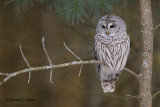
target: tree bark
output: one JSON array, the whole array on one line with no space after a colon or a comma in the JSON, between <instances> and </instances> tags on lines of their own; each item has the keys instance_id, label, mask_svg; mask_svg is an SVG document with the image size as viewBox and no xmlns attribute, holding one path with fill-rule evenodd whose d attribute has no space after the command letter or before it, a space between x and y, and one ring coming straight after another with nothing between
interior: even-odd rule
<instances>
[{"instance_id":1,"label":"tree bark","mask_svg":"<svg viewBox=\"0 0 160 107\"><path fill-rule=\"evenodd\" d=\"M142 62L140 75L139 86L139 101L140 107L152 107L152 101L151 88L152 72L152 63L153 47L153 27L152 18L151 1L149 0L140 0L140 5L141 17L142 33L143 43L142 44Z\"/></svg>"}]
</instances>

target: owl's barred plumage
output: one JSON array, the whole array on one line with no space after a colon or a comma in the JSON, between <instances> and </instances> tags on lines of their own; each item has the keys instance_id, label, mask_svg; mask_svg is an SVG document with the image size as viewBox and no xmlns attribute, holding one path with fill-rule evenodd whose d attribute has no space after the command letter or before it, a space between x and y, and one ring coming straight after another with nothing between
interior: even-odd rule
<instances>
[{"instance_id":1,"label":"owl's barred plumage","mask_svg":"<svg viewBox=\"0 0 160 107\"><path fill-rule=\"evenodd\" d=\"M95 45L94 49L95 59L98 60L102 61L105 63L103 64L97 64L97 73L99 74L101 82L102 88L105 93L109 92L113 92L115 89L115 82L118 78L121 73L122 69L123 70L126 63L130 48L130 40L128 35L127 34L126 29L126 25L124 21L119 17L114 15L105 15L107 16L103 16L99 21L97 25L96 31L97 33L95 36Z\"/></svg>"}]
</instances>

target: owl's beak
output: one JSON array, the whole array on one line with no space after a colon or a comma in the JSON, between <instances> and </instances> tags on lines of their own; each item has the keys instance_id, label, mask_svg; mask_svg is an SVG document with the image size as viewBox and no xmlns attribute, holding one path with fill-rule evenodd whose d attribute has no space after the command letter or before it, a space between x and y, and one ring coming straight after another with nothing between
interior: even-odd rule
<instances>
[{"instance_id":1,"label":"owl's beak","mask_svg":"<svg viewBox=\"0 0 160 107\"><path fill-rule=\"evenodd\" d=\"M108 29L106 32L107 35L109 35Z\"/></svg>"}]
</instances>

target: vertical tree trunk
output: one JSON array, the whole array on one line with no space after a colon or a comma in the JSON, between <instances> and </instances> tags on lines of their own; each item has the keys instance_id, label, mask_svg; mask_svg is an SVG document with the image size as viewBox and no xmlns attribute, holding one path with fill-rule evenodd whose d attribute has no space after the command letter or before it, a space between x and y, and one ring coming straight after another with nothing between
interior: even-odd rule
<instances>
[{"instance_id":1,"label":"vertical tree trunk","mask_svg":"<svg viewBox=\"0 0 160 107\"><path fill-rule=\"evenodd\" d=\"M142 63L140 77L141 77L139 83L140 81L139 92L139 101L140 107L152 107L152 102L151 87L152 71L152 62L153 46L153 29L152 16L151 5L151 1L149 0L140 0L140 5L141 17L142 33L143 38L142 49Z\"/></svg>"}]
</instances>

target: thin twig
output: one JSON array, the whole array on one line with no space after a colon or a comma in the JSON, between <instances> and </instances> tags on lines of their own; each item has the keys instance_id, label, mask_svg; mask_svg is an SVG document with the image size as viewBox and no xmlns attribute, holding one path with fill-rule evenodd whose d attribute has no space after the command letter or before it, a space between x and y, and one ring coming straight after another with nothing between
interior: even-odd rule
<instances>
[{"instance_id":1,"label":"thin twig","mask_svg":"<svg viewBox=\"0 0 160 107\"><path fill-rule=\"evenodd\" d=\"M131 74L136 78L139 80L139 75L134 72L131 70L127 68L124 68L124 70L125 70Z\"/></svg>"},{"instance_id":2,"label":"thin twig","mask_svg":"<svg viewBox=\"0 0 160 107\"><path fill-rule=\"evenodd\" d=\"M79 57L72 51L66 46L66 45L64 41L64 45L67 50L72 54L79 60L81 61L80 57Z\"/></svg>"},{"instance_id":3,"label":"thin twig","mask_svg":"<svg viewBox=\"0 0 160 107\"><path fill-rule=\"evenodd\" d=\"M83 61L79 58L81 57L79 57L72 51L66 46L65 42L64 41L64 45L67 50L72 54L80 61ZM81 64L81 65L78 76L80 77L82 68L83 66L83 64Z\"/></svg>"},{"instance_id":4,"label":"thin twig","mask_svg":"<svg viewBox=\"0 0 160 107\"><path fill-rule=\"evenodd\" d=\"M31 68L31 67L29 63L24 55L23 51L22 50L20 43L19 45L20 51L23 58L29 68ZM30 83L31 76L31 72L29 72L28 84L29 83Z\"/></svg>"},{"instance_id":5,"label":"thin twig","mask_svg":"<svg viewBox=\"0 0 160 107\"><path fill-rule=\"evenodd\" d=\"M8 76L10 74L6 73L0 73L0 75Z\"/></svg>"},{"instance_id":6,"label":"thin twig","mask_svg":"<svg viewBox=\"0 0 160 107\"><path fill-rule=\"evenodd\" d=\"M134 98L139 99L139 97L131 95L127 95L125 96Z\"/></svg>"},{"instance_id":7,"label":"thin twig","mask_svg":"<svg viewBox=\"0 0 160 107\"><path fill-rule=\"evenodd\" d=\"M81 64L78 76L80 77L83 65L84 64Z\"/></svg>"},{"instance_id":8,"label":"thin twig","mask_svg":"<svg viewBox=\"0 0 160 107\"><path fill-rule=\"evenodd\" d=\"M29 63L25 57L21 47L21 45L19 45L20 51L23 58L29 68L31 67Z\"/></svg>"},{"instance_id":9,"label":"thin twig","mask_svg":"<svg viewBox=\"0 0 160 107\"><path fill-rule=\"evenodd\" d=\"M160 94L160 91L156 92L156 93L152 95L152 98L159 94Z\"/></svg>"},{"instance_id":10,"label":"thin twig","mask_svg":"<svg viewBox=\"0 0 160 107\"><path fill-rule=\"evenodd\" d=\"M158 24L158 25L154 27L154 30L158 29L160 26L160 24Z\"/></svg>"},{"instance_id":11,"label":"thin twig","mask_svg":"<svg viewBox=\"0 0 160 107\"><path fill-rule=\"evenodd\" d=\"M42 43L43 49L48 60L50 64L51 67L53 65L49 56L46 49L45 44L45 39L46 38L42 37ZM53 67L50 71L50 82L53 83L52 75L53 69Z\"/></svg>"}]
</instances>

